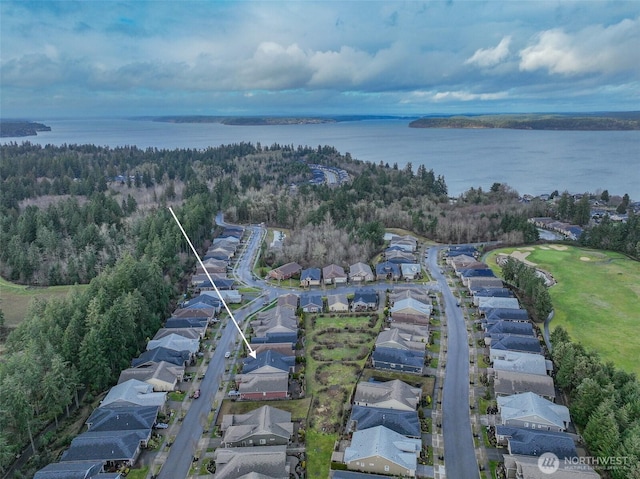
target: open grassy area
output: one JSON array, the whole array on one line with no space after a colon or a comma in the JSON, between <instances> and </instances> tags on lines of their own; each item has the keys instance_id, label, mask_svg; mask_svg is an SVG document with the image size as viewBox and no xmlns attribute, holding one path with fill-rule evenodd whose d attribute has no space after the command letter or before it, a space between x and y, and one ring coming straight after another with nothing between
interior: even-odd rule
<instances>
[{"instance_id":1,"label":"open grassy area","mask_svg":"<svg viewBox=\"0 0 640 479\"><path fill-rule=\"evenodd\" d=\"M277 401L236 401L225 399L222 403L220 411L217 420L217 425L221 424L223 416L227 414L244 414L266 405L280 409L291 413L293 420L297 420L306 419L311 401L311 397L297 400Z\"/></svg>"},{"instance_id":2,"label":"open grassy area","mask_svg":"<svg viewBox=\"0 0 640 479\"><path fill-rule=\"evenodd\" d=\"M9 282L0 277L0 307L4 313L6 326L10 328L17 326L23 319L31 300L35 298L45 298L65 296L71 292L79 292L89 285L54 286L50 287L36 287L20 285Z\"/></svg>"},{"instance_id":3,"label":"open grassy area","mask_svg":"<svg viewBox=\"0 0 640 479\"><path fill-rule=\"evenodd\" d=\"M310 429L306 434L307 454L307 477L314 479L326 479L329 474L331 457L335 442L338 438L338 433L328 434L320 432L314 429Z\"/></svg>"},{"instance_id":4,"label":"open grassy area","mask_svg":"<svg viewBox=\"0 0 640 479\"><path fill-rule=\"evenodd\" d=\"M518 251L539 268L551 273L558 283L549 289L555 309L555 315L550 328L562 326L568 331L572 339L583 344L586 348L598 351L605 361L612 361L620 368L640 375L640 365L636 360L640 355L640 336L636 333L640 327L640 314L638 308L640 301L640 264L618 253L592 250L562 245L540 245L535 247L502 249L490 253L487 258L488 265L495 265L495 254Z\"/></svg>"}]
</instances>

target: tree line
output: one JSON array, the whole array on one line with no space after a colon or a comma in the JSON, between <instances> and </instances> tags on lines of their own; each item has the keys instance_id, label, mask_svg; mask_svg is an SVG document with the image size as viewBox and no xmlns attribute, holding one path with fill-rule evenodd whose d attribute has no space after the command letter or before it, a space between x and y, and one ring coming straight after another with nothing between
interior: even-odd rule
<instances>
[{"instance_id":1,"label":"tree line","mask_svg":"<svg viewBox=\"0 0 640 479\"><path fill-rule=\"evenodd\" d=\"M620 458L625 464L610 470L599 470L604 476L616 479L627 479L640 478L640 383L634 375L615 368L612 362L604 363L596 352L587 350L581 345L571 341L568 333L562 327L558 327L550 334L553 347L552 357L555 368L555 382L568 396L572 420L579 429L592 456L604 458Z\"/></svg>"},{"instance_id":2,"label":"tree line","mask_svg":"<svg viewBox=\"0 0 640 479\"><path fill-rule=\"evenodd\" d=\"M552 301L544 280L540 275L535 268L529 266L524 263L513 258L509 257L502 267L502 274L505 281L516 289L519 299L532 314L532 319L536 322L542 322L547 319L553 308Z\"/></svg>"}]
</instances>

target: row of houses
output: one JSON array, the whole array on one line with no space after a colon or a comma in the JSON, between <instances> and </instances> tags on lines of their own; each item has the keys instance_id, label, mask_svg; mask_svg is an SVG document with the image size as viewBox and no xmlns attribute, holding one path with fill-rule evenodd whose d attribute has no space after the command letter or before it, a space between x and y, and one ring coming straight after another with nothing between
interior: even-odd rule
<instances>
[{"instance_id":1,"label":"row of houses","mask_svg":"<svg viewBox=\"0 0 640 479\"><path fill-rule=\"evenodd\" d=\"M474 306L478 308L484 335L484 342L489 351L490 366L487 370L488 377L492 382L497 401L497 410L495 437L497 444L507 449L507 454L503 455L506 478L540 479L548 476L548 472L538 466L538 458L546 453L552 453L558 458L553 465L562 469L562 477L593 478L600 477L590 467L578 468L569 462L565 468L565 459L570 461L578 456L574 436L567 433L571 421L568 408L555 403L556 393L554 381L550 375L553 370L553 363L546 358L539 339L526 310L520 308L519 302L486 265L475 260L475 253L450 255L447 260L469 291ZM482 286L471 280L483 278Z\"/></svg>"},{"instance_id":2,"label":"row of houses","mask_svg":"<svg viewBox=\"0 0 640 479\"><path fill-rule=\"evenodd\" d=\"M142 450L148 445L159 417L166 412L167 393L179 389L183 382L190 380L186 370L201 354L201 344L211 323L216 321L221 309L222 303L207 276L208 272L221 292L227 295L228 302L235 302L238 295L232 288L233 281L226 278L229 263L234 256L243 233L242 228L228 227L215 239L204 257L204 269L200 265L191 280L192 291L197 295L179 306L147 343L146 350L131 361L131 367L122 371L116 385L112 387L86 422L87 429L72 440L70 446L62 455L59 462L50 464L36 472L35 479L82 478L110 479L121 477L120 472L135 464Z\"/></svg>"},{"instance_id":3,"label":"row of houses","mask_svg":"<svg viewBox=\"0 0 640 479\"><path fill-rule=\"evenodd\" d=\"M362 288L355 291L353 298L350 300L346 293L329 294L326 298L326 302L320 294L314 293L304 293L300 295L300 308L303 312L312 313L320 313L326 311L336 313L346 313L350 311L356 312L373 311L377 310L379 304L378 293L371 289Z\"/></svg>"}]
</instances>

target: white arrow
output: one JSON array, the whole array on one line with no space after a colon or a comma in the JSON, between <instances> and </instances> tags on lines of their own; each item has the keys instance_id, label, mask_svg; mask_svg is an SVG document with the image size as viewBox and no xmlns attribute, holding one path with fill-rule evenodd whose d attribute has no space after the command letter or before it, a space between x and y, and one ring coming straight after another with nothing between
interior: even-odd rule
<instances>
[{"instance_id":1,"label":"white arrow","mask_svg":"<svg viewBox=\"0 0 640 479\"><path fill-rule=\"evenodd\" d=\"M204 265L192 243L171 207L168 208L182 233L186 240L215 290L223 305L239 332L249 352L248 355L255 359L257 354L251 347L227 304Z\"/></svg>"}]
</instances>

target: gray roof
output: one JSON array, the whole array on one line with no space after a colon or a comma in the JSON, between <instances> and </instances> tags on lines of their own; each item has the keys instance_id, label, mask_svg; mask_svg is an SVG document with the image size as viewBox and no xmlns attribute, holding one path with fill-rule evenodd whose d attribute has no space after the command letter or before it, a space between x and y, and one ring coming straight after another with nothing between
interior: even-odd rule
<instances>
[{"instance_id":1,"label":"gray roof","mask_svg":"<svg viewBox=\"0 0 640 479\"><path fill-rule=\"evenodd\" d=\"M254 360L252 357L247 357L244 361L242 372L244 374L252 373L257 370L264 368L264 372L269 371L275 372L282 371L288 373L295 364L295 356L285 356L273 350L268 350L258 354Z\"/></svg>"},{"instance_id":2,"label":"gray roof","mask_svg":"<svg viewBox=\"0 0 640 479\"><path fill-rule=\"evenodd\" d=\"M137 457L141 443L149 439L151 431L132 430L134 431L89 431L81 434L72 440L71 444L68 450L64 452L61 458L61 462L68 461L88 461L99 460L104 462L111 461L134 461Z\"/></svg>"},{"instance_id":3,"label":"gray roof","mask_svg":"<svg viewBox=\"0 0 640 479\"><path fill-rule=\"evenodd\" d=\"M103 465L103 461L83 461L81 462L62 462L49 464L35 473L34 479L93 479L102 471Z\"/></svg>"},{"instance_id":4,"label":"gray roof","mask_svg":"<svg viewBox=\"0 0 640 479\"><path fill-rule=\"evenodd\" d=\"M522 373L541 375L547 375L548 371L547 361L542 355L522 352L510 351L500 351L502 358L493 359L493 370L512 371Z\"/></svg>"},{"instance_id":5,"label":"gray roof","mask_svg":"<svg viewBox=\"0 0 640 479\"><path fill-rule=\"evenodd\" d=\"M529 336L525 336L510 334L496 334L492 336L491 343L491 349L498 350L505 350L526 352L538 354L542 354L542 349L538 338Z\"/></svg>"},{"instance_id":6,"label":"gray roof","mask_svg":"<svg viewBox=\"0 0 640 479\"><path fill-rule=\"evenodd\" d=\"M146 349L150 350L161 347L178 351L188 351L195 354L200 348L200 343L199 339L189 339L174 333L172 333L159 339L150 340L147 344Z\"/></svg>"},{"instance_id":7,"label":"gray roof","mask_svg":"<svg viewBox=\"0 0 640 479\"><path fill-rule=\"evenodd\" d=\"M277 306L277 307L259 314L258 312L257 319L251 322L255 337L263 337L267 335L267 333L275 333L290 332L297 333L297 319L293 310L287 307Z\"/></svg>"},{"instance_id":8,"label":"gray roof","mask_svg":"<svg viewBox=\"0 0 640 479\"><path fill-rule=\"evenodd\" d=\"M165 324L165 328L198 328L198 327L206 329L208 321L207 319L190 317L185 317L173 316L168 318Z\"/></svg>"},{"instance_id":9,"label":"gray roof","mask_svg":"<svg viewBox=\"0 0 640 479\"><path fill-rule=\"evenodd\" d=\"M369 429L357 431L353 434L351 445L346 448L344 454L344 461L347 463L361 459L378 456L383 457L392 462L408 470L415 471L417 464L417 458L422 446L422 440L408 438L389 429L383 426L377 426Z\"/></svg>"},{"instance_id":10,"label":"gray roof","mask_svg":"<svg viewBox=\"0 0 640 479\"><path fill-rule=\"evenodd\" d=\"M216 472L214 476L215 479L238 479L243 476L250 473L258 473L276 479L289 479L289 473L286 462L286 446L280 446L247 447L227 448L220 448L215 451L214 456L216 464Z\"/></svg>"},{"instance_id":11,"label":"gray roof","mask_svg":"<svg viewBox=\"0 0 640 479\"><path fill-rule=\"evenodd\" d=\"M158 362L163 361L180 366L183 366L190 361L191 355L189 351L178 351L162 347L161 347L141 353L139 357L132 360L132 367L136 367L142 364L150 362Z\"/></svg>"},{"instance_id":12,"label":"gray roof","mask_svg":"<svg viewBox=\"0 0 640 479\"><path fill-rule=\"evenodd\" d=\"M422 394L422 390L411 386L399 380L394 380L383 382L362 382L358 383L354 397L354 403L360 403L364 405L383 407L406 410L415 410Z\"/></svg>"},{"instance_id":13,"label":"gray roof","mask_svg":"<svg viewBox=\"0 0 640 479\"><path fill-rule=\"evenodd\" d=\"M380 347L387 348L396 348L406 350L424 351L426 347L426 343L413 341L411 339L411 334L403 333L400 329L394 328L392 329L384 330L380 332L375 342L376 348Z\"/></svg>"},{"instance_id":14,"label":"gray roof","mask_svg":"<svg viewBox=\"0 0 640 479\"><path fill-rule=\"evenodd\" d=\"M311 306L316 306L322 309L323 305L323 300L321 294L312 294L306 293L308 294L302 294L300 298L300 307L305 308Z\"/></svg>"},{"instance_id":15,"label":"gray roof","mask_svg":"<svg viewBox=\"0 0 640 479\"><path fill-rule=\"evenodd\" d=\"M108 394L100 403L101 407L114 403L117 405L127 406L131 405L146 406L164 406L166 399L166 392L153 392L153 386L144 382L132 379L112 387Z\"/></svg>"},{"instance_id":16,"label":"gray roof","mask_svg":"<svg viewBox=\"0 0 640 479\"><path fill-rule=\"evenodd\" d=\"M85 423L91 431L133 430L144 429L151 429L157 418L159 410L159 406L133 406L117 407L113 408L106 406L95 409Z\"/></svg>"},{"instance_id":17,"label":"gray roof","mask_svg":"<svg viewBox=\"0 0 640 479\"><path fill-rule=\"evenodd\" d=\"M397 364L414 368L422 369L424 365L425 352L424 351L396 349L398 348L380 347L376 347L372 354L372 358L374 363L374 367L379 367L378 362Z\"/></svg>"},{"instance_id":18,"label":"gray roof","mask_svg":"<svg viewBox=\"0 0 640 479\"><path fill-rule=\"evenodd\" d=\"M302 270L300 277L301 282L302 281L308 280L315 281L319 281L321 278L321 269L319 268L309 268L307 269Z\"/></svg>"},{"instance_id":19,"label":"gray roof","mask_svg":"<svg viewBox=\"0 0 640 479\"><path fill-rule=\"evenodd\" d=\"M411 411L395 410L383 408L367 407L355 405L352 410L350 422L355 424L355 430L362 430L378 426L384 426L404 436L417 437L421 437L421 431L419 419L417 411Z\"/></svg>"},{"instance_id":20,"label":"gray roof","mask_svg":"<svg viewBox=\"0 0 640 479\"><path fill-rule=\"evenodd\" d=\"M499 320L520 320L527 321L529 318L528 312L526 310L519 308L493 308L484 310L485 316L488 320L492 319Z\"/></svg>"},{"instance_id":21,"label":"gray roof","mask_svg":"<svg viewBox=\"0 0 640 479\"><path fill-rule=\"evenodd\" d=\"M512 334L526 336L535 336L532 323L526 322L521 322L507 321L501 320L503 321L498 321L487 324L485 328L487 335L492 336L496 334Z\"/></svg>"},{"instance_id":22,"label":"gray roof","mask_svg":"<svg viewBox=\"0 0 640 479\"><path fill-rule=\"evenodd\" d=\"M120 375L118 383L122 383L131 379L135 379L153 384L155 381L164 383L175 386L178 379L183 377L185 369L184 365L178 366L164 361L158 362L149 362L141 364L136 367L123 370Z\"/></svg>"},{"instance_id":23,"label":"gray roof","mask_svg":"<svg viewBox=\"0 0 640 479\"><path fill-rule=\"evenodd\" d=\"M506 371L502 371L496 370L495 375L494 388L496 395L512 395L527 392L531 392L547 398L555 399L555 390L553 378L545 376Z\"/></svg>"},{"instance_id":24,"label":"gray roof","mask_svg":"<svg viewBox=\"0 0 640 479\"><path fill-rule=\"evenodd\" d=\"M556 404L537 395L531 392L524 393L497 398L497 404L503 424L510 420L522 420L539 424L547 424L564 430L571 421L569 410L566 406Z\"/></svg>"},{"instance_id":25,"label":"gray roof","mask_svg":"<svg viewBox=\"0 0 640 479\"><path fill-rule=\"evenodd\" d=\"M393 276L400 276L400 269L397 264L386 261L387 262L382 262L376 265L376 274L378 276L391 274Z\"/></svg>"},{"instance_id":26,"label":"gray roof","mask_svg":"<svg viewBox=\"0 0 640 479\"><path fill-rule=\"evenodd\" d=\"M508 438L508 447L511 454L534 456L538 457L545 453L553 453L561 459L577 457L577 453L574 441L568 434L562 432L542 431L524 428L521 428L499 425L496 428L496 436L503 436Z\"/></svg>"},{"instance_id":27,"label":"gray roof","mask_svg":"<svg viewBox=\"0 0 640 479\"><path fill-rule=\"evenodd\" d=\"M346 278L347 276L344 270L341 266L335 264L331 264L326 266L322 269L322 275L324 279L337 278Z\"/></svg>"},{"instance_id":28,"label":"gray roof","mask_svg":"<svg viewBox=\"0 0 640 479\"><path fill-rule=\"evenodd\" d=\"M182 337L189 339L195 339L200 340L203 336L204 338L205 330L203 327L198 329L190 327L184 328L162 328L157 331L153 338L154 340L158 340L170 335L175 334Z\"/></svg>"},{"instance_id":29,"label":"gray roof","mask_svg":"<svg viewBox=\"0 0 640 479\"><path fill-rule=\"evenodd\" d=\"M349 272L349 277L358 276L362 275L363 276L368 276L373 277L373 271L369 265L361 262L350 265Z\"/></svg>"},{"instance_id":30,"label":"gray roof","mask_svg":"<svg viewBox=\"0 0 640 479\"><path fill-rule=\"evenodd\" d=\"M243 374L236 376L236 380L240 383L238 389L240 393L271 392L279 392L288 391L288 373L281 373L257 374Z\"/></svg>"},{"instance_id":31,"label":"gray roof","mask_svg":"<svg viewBox=\"0 0 640 479\"><path fill-rule=\"evenodd\" d=\"M360 302L369 304L373 304L378 302L378 297L377 292L371 289L357 289L354 294L354 302Z\"/></svg>"},{"instance_id":32,"label":"gray roof","mask_svg":"<svg viewBox=\"0 0 640 479\"><path fill-rule=\"evenodd\" d=\"M480 310L485 310L489 309L498 308L512 309L519 308L520 304L517 298L503 297L479 297L478 300L478 306Z\"/></svg>"},{"instance_id":33,"label":"gray roof","mask_svg":"<svg viewBox=\"0 0 640 479\"><path fill-rule=\"evenodd\" d=\"M346 293L339 293L337 294L332 294L327 296L327 303L329 308L333 307L333 306L345 304L348 308L349 304Z\"/></svg>"},{"instance_id":34,"label":"gray roof","mask_svg":"<svg viewBox=\"0 0 640 479\"><path fill-rule=\"evenodd\" d=\"M248 437L256 435L273 435L288 439L293 435L293 424L291 421L291 413L269 406L263 406L246 414L226 415L222 418L221 428L224 432L223 443L232 443L241 441Z\"/></svg>"}]
</instances>

